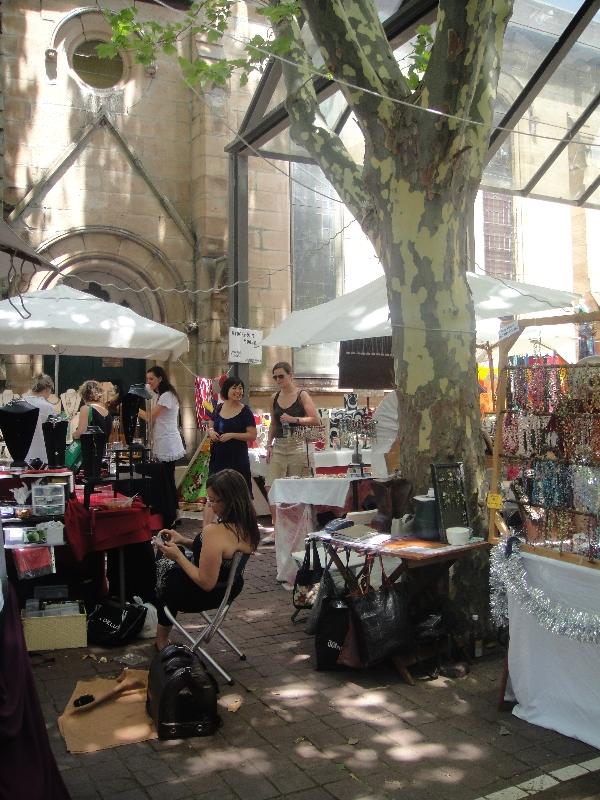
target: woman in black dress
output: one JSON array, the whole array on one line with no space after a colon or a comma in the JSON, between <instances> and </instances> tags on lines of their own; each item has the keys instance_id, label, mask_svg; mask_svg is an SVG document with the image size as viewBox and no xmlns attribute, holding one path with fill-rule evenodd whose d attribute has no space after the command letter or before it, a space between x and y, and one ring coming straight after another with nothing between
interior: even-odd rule
<instances>
[{"instance_id":1,"label":"woman in black dress","mask_svg":"<svg viewBox=\"0 0 600 800\"><path fill-rule=\"evenodd\" d=\"M86 431L89 425L97 426L106 434L107 442L112 430L112 416L102 401L103 396L103 392L102 388L98 382L94 380L87 380L79 387L79 393L82 399L83 403L79 411L79 420L77 429L73 433L73 439L79 439L82 433Z\"/></svg>"},{"instance_id":2,"label":"woman in black dress","mask_svg":"<svg viewBox=\"0 0 600 800\"><path fill-rule=\"evenodd\" d=\"M209 425L208 435L211 443L211 450L208 473L211 475L224 469L234 469L243 476L252 495L250 464L248 452L248 443L254 440L257 434L254 416L250 408L242 402L245 390L244 383L236 376L225 379L220 393L223 402L217 405ZM204 525L210 522L210 509L205 509Z\"/></svg>"}]
</instances>

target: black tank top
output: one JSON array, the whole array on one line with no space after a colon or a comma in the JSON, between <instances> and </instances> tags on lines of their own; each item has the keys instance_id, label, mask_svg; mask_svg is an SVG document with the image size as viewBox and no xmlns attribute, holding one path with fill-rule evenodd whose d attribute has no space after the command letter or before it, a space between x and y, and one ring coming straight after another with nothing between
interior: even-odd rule
<instances>
[{"instance_id":1,"label":"black tank top","mask_svg":"<svg viewBox=\"0 0 600 800\"><path fill-rule=\"evenodd\" d=\"M306 412L300 398L303 390L300 390L295 400L289 407L283 408L278 404L279 390L275 395L273 403L273 414L275 421L275 438L281 438L283 434L281 422L281 414L286 413L294 417L301 417L306 416Z\"/></svg>"}]
</instances>

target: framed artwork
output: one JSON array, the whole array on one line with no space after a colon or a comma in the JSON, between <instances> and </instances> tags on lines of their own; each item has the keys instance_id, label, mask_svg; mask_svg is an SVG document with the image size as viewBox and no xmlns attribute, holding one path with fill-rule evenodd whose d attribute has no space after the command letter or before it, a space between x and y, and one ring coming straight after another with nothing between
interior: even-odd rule
<instances>
[{"instance_id":1,"label":"framed artwork","mask_svg":"<svg viewBox=\"0 0 600 800\"><path fill-rule=\"evenodd\" d=\"M456 526L470 527L469 516L465 493L464 467L462 462L431 464L431 473L435 496L436 513L440 536L440 541L446 542L446 528Z\"/></svg>"}]
</instances>

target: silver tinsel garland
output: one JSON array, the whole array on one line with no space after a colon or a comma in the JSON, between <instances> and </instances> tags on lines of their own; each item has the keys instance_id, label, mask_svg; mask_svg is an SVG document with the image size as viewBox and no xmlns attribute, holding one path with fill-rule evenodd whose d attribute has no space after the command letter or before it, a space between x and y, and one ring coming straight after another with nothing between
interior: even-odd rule
<instances>
[{"instance_id":1,"label":"silver tinsel garland","mask_svg":"<svg viewBox=\"0 0 600 800\"><path fill-rule=\"evenodd\" d=\"M535 617L540 626L556 635L569 637L583 643L600 644L600 614L567 607L550 599L543 589L528 585L528 576L517 543L512 539L512 551L510 556L506 559L507 542L502 542L492 549L490 560L490 605L492 618L498 626L508 626L508 595L514 598L525 611Z\"/></svg>"}]
</instances>

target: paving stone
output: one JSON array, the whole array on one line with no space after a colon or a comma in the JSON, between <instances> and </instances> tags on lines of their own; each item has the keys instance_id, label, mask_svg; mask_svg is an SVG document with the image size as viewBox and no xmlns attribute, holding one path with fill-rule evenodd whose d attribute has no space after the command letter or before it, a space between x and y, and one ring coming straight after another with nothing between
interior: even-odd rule
<instances>
[{"instance_id":1,"label":"paving stone","mask_svg":"<svg viewBox=\"0 0 600 800\"><path fill-rule=\"evenodd\" d=\"M220 682L221 729L214 736L170 741L153 740L89 754L68 754L55 722L78 679L117 671L114 661L105 666L81 657L87 650L51 654L55 661L33 660L34 675L39 688L51 745L73 800L109 800L139 800L256 800L285 797L294 800L391 800L469 800L521 786L534 786L541 775L581 763L589 779L598 781L600 751L496 710L503 656L500 651L487 656L462 680L439 679L408 686L387 665L367 671L315 672L311 659L312 640L301 627L291 625L289 596L275 584L275 551L264 552L249 562L242 602L234 603L225 627L248 655L246 663L225 652L217 641L210 644L237 681L232 688ZM148 656L152 645L146 642L109 652L110 659L130 649ZM235 714L227 711L228 696L241 696L243 704ZM543 793L574 786L586 776L564 780ZM566 794L553 800L583 800ZM499 735L502 726L510 735ZM186 615L193 625L195 615Z\"/></svg>"}]
</instances>

